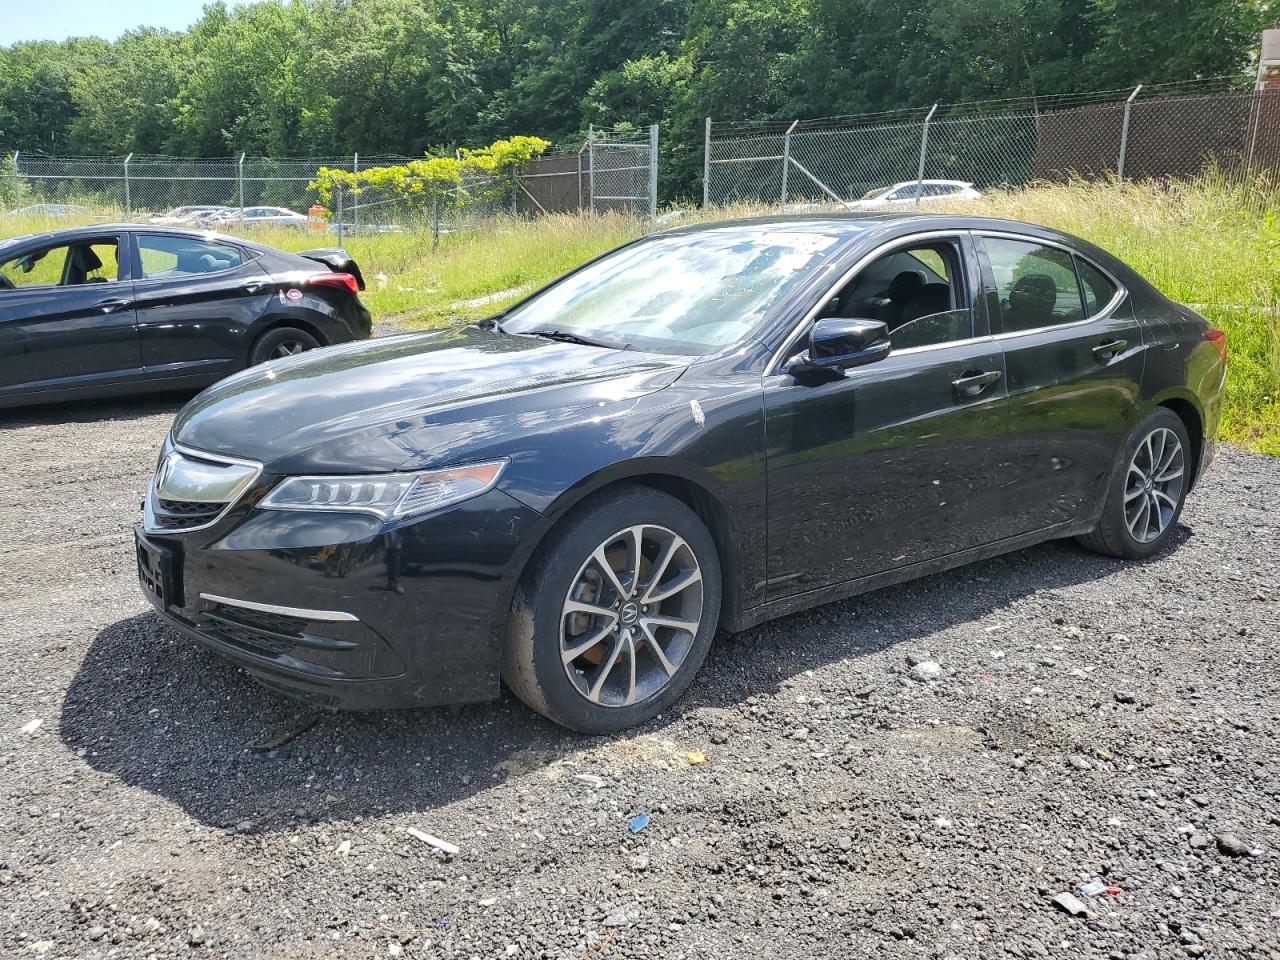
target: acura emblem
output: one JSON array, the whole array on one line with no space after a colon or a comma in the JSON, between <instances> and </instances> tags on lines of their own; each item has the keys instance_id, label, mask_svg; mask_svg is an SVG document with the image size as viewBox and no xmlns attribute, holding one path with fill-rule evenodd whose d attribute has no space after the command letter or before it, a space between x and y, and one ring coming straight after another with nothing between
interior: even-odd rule
<instances>
[{"instance_id":1,"label":"acura emblem","mask_svg":"<svg viewBox=\"0 0 1280 960\"><path fill-rule=\"evenodd\" d=\"M173 469L175 456L174 454L168 454L162 460L156 472L155 481L155 490L160 493Z\"/></svg>"}]
</instances>

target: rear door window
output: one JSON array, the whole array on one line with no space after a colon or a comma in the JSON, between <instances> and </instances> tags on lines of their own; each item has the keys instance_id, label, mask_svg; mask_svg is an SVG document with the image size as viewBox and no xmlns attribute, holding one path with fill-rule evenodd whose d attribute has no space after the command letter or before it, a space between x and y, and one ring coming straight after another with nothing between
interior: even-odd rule
<instances>
[{"instance_id":1,"label":"rear door window","mask_svg":"<svg viewBox=\"0 0 1280 960\"><path fill-rule=\"evenodd\" d=\"M138 235L138 245L143 278L150 279L182 277L221 272L237 267L244 261L239 248L232 245L170 235Z\"/></svg>"},{"instance_id":2,"label":"rear door window","mask_svg":"<svg viewBox=\"0 0 1280 960\"><path fill-rule=\"evenodd\" d=\"M1076 256L1076 263L1084 295L1086 316L1092 317L1101 312L1114 297L1118 288L1108 277L1086 260Z\"/></svg>"},{"instance_id":3,"label":"rear door window","mask_svg":"<svg viewBox=\"0 0 1280 960\"><path fill-rule=\"evenodd\" d=\"M1029 241L985 237L984 242L1000 301L1004 332L1013 333L1080 321L1085 315L1073 257L1065 250Z\"/></svg>"}]
</instances>

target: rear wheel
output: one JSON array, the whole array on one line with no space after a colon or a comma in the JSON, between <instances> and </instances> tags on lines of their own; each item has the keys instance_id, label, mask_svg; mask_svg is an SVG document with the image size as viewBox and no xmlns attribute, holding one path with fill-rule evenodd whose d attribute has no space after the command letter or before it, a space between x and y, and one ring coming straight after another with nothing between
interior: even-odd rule
<instances>
[{"instance_id":1,"label":"rear wheel","mask_svg":"<svg viewBox=\"0 0 1280 960\"><path fill-rule=\"evenodd\" d=\"M1190 480L1191 452L1187 431L1180 418L1166 408L1159 408L1147 416L1131 433L1122 447L1108 487L1107 498L1099 523L1090 533L1078 538L1080 544L1093 551L1125 559L1141 559L1151 556L1165 546L1180 516Z\"/></svg>"},{"instance_id":2,"label":"rear wheel","mask_svg":"<svg viewBox=\"0 0 1280 960\"><path fill-rule=\"evenodd\" d=\"M628 486L609 491L569 518L539 551L516 593L504 651L502 676L509 687L531 708L573 730L595 734L615 732L654 717L684 693L704 660L717 627L721 593L720 566L713 539L698 516L679 500L649 488Z\"/></svg>"},{"instance_id":3,"label":"rear wheel","mask_svg":"<svg viewBox=\"0 0 1280 960\"><path fill-rule=\"evenodd\" d=\"M279 327L266 332L255 342L250 355L250 365L256 365L271 359L277 359L302 353L320 346L318 340L311 334L301 329L288 327Z\"/></svg>"}]
</instances>

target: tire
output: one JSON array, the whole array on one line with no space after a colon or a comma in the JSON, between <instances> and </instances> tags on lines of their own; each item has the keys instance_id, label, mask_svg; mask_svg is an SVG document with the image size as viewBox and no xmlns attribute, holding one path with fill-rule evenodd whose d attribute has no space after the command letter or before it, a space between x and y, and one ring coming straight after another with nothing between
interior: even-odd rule
<instances>
[{"instance_id":1,"label":"tire","mask_svg":"<svg viewBox=\"0 0 1280 960\"><path fill-rule=\"evenodd\" d=\"M267 331L258 338L250 352L250 366L255 366L268 360L296 354L317 348L321 345L313 335L301 329L290 327L279 327Z\"/></svg>"},{"instance_id":2,"label":"tire","mask_svg":"<svg viewBox=\"0 0 1280 960\"><path fill-rule=\"evenodd\" d=\"M627 485L612 488L582 505L563 521L536 553L516 591L503 650L502 677L509 688L532 709L569 729L588 734L608 734L642 723L664 711L684 693L704 661L717 628L721 598L721 567L713 539L698 515L679 500L651 488ZM579 654L567 663L561 651ZM612 577L604 572L601 559L614 571ZM634 531L640 530L638 552Z\"/></svg>"},{"instance_id":3,"label":"tire","mask_svg":"<svg viewBox=\"0 0 1280 960\"><path fill-rule=\"evenodd\" d=\"M1180 517L1191 478L1192 451L1185 426L1179 417L1166 408L1157 408L1145 417L1130 433L1120 448L1107 488L1106 499L1099 522L1093 530L1077 539L1078 543L1091 551L1123 559L1135 560L1148 558L1165 547ZM1176 440L1177 450L1170 450Z\"/></svg>"}]
</instances>

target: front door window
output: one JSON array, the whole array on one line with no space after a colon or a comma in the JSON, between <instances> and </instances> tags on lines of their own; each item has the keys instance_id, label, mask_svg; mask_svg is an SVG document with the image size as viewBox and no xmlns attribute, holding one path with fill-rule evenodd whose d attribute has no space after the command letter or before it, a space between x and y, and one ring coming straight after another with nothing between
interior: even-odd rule
<instances>
[{"instance_id":1,"label":"front door window","mask_svg":"<svg viewBox=\"0 0 1280 960\"><path fill-rule=\"evenodd\" d=\"M119 279L118 248L117 241L112 238L65 243L21 254L0 263L0 289L19 289L29 287L62 286L114 283Z\"/></svg>"}]
</instances>

